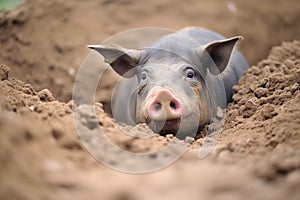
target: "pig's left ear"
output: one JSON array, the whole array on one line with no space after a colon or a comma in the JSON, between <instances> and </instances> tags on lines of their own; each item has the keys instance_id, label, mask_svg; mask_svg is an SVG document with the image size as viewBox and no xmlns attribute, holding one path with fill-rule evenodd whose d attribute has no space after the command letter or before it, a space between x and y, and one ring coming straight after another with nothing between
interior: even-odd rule
<instances>
[{"instance_id":1,"label":"pig's left ear","mask_svg":"<svg viewBox=\"0 0 300 200\"><path fill-rule=\"evenodd\" d=\"M212 74L216 75L223 72L227 66L229 62L234 47L239 40L243 39L243 37L241 36L237 36L228 39L216 41L213 42L208 44L209 45L204 46L204 50L210 57L214 63L217 68L217 69L213 66L208 66L210 71Z\"/></svg>"},{"instance_id":2,"label":"pig's left ear","mask_svg":"<svg viewBox=\"0 0 300 200\"><path fill-rule=\"evenodd\" d=\"M104 61L109 64L110 64L113 69L120 75L124 77L129 78L135 75L136 73L134 69L137 65L141 55L141 51L139 50L134 50L123 48L117 45L88 45L88 47L95 50L101 54L104 58Z\"/></svg>"}]
</instances>

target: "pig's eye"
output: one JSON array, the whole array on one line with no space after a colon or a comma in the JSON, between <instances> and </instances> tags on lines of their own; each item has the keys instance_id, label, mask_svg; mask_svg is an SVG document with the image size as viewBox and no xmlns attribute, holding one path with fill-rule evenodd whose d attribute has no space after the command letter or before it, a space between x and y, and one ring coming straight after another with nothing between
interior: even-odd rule
<instances>
[{"instance_id":1,"label":"pig's eye","mask_svg":"<svg viewBox=\"0 0 300 200\"><path fill-rule=\"evenodd\" d=\"M146 71L142 71L142 73L140 75L140 85L146 85L148 81L148 72Z\"/></svg>"},{"instance_id":2,"label":"pig's eye","mask_svg":"<svg viewBox=\"0 0 300 200\"><path fill-rule=\"evenodd\" d=\"M148 75L147 76L147 72L143 71L141 75L141 80L145 81L146 80Z\"/></svg>"},{"instance_id":3,"label":"pig's eye","mask_svg":"<svg viewBox=\"0 0 300 200\"><path fill-rule=\"evenodd\" d=\"M187 69L185 73L186 74L186 78L191 79L193 79L195 75L195 73L193 69Z\"/></svg>"}]
</instances>

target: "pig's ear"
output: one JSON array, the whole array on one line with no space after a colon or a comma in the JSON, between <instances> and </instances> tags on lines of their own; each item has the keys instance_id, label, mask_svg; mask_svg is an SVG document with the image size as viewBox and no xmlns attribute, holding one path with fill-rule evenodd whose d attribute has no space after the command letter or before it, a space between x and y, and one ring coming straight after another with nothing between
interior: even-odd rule
<instances>
[{"instance_id":1,"label":"pig's ear","mask_svg":"<svg viewBox=\"0 0 300 200\"><path fill-rule=\"evenodd\" d=\"M110 64L113 69L119 74L124 77L129 78L135 75L136 73L134 68L137 66L139 60L141 55L141 51L139 50L134 50L123 48L117 45L88 45L88 47L95 50L101 54L104 58L104 61L109 64Z\"/></svg>"},{"instance_id":2,"label":"pig's ear","mask_svg":"<svg viewBox=\"0 0 300 200\"><path fill-rule=\"evenodd\" d=\"M208 44L209 45L204 46L204 50L210 57L214 63L217 68L218 69L213 69L216 67L212 66L207 66L209 67L212 74L216 75L223 72L228 64L234 47L239 40L243 39L243 37L241 36L237 36L228 39L216 41L213 42Z\"/></svg>"}]
</instances>

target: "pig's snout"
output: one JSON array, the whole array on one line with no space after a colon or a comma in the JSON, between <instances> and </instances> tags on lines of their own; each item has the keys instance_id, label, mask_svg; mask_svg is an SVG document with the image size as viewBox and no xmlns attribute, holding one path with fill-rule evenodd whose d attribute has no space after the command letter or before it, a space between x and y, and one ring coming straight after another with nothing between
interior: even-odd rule
<instances>
[{"instance_id":1,"label":"pig's snout","mask_svg":"<svg viewBox=\"0 0 300 200\"><path fill-rule=\"evenodd\" d=\"M160 121L171 120L180 119L183 113L183 106L179 99L178 99L170 92L166 90L163 90L158 92L155 96L153 101L152 101L148 107L148 112L150 119L156 121Z\"/></svg>"}]
</instances>

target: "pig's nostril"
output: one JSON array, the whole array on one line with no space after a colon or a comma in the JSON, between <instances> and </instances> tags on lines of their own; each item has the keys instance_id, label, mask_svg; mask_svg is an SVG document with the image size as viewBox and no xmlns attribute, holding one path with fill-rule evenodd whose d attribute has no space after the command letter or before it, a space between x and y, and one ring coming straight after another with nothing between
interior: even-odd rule
<instances>
[{"instance_id":1,"label":"pig's nostril","mask_svg":"<svg viewBox=\"0 0 300 200\"><path fill-rule=\"evenodd\" d=\"M155 106L155 110L157 111L161 110L162 106L161 103L157 103Z\"/></svg>"},{"instance_id":2,"label":"pig's nostril","mask_svg":"<svg viewBox=\"0 0 300 200\"><path fill-rule=\"evenodd\" d=\"M170 103L170 107L173 109L176 109L176 105L172 100Z\"/></svg>"}]
</instances>

